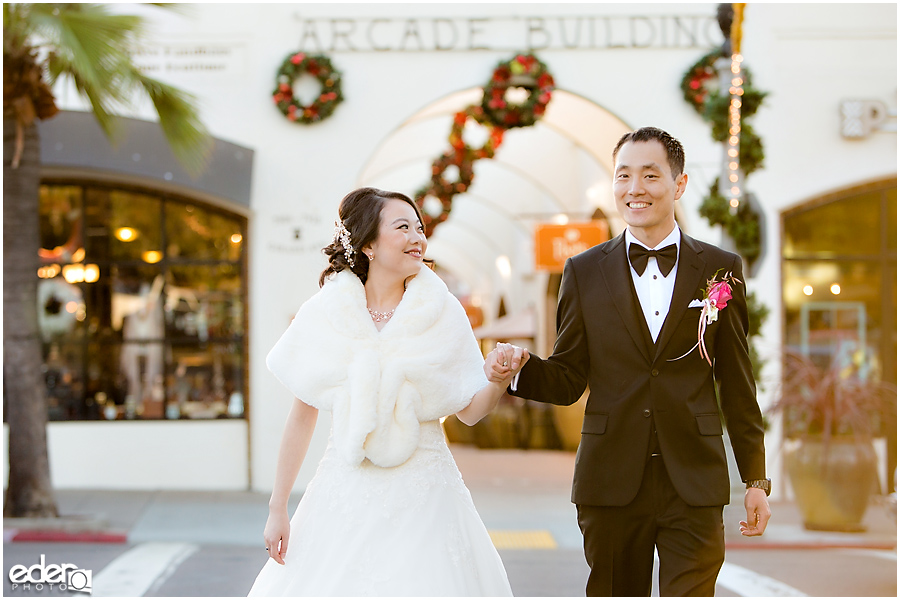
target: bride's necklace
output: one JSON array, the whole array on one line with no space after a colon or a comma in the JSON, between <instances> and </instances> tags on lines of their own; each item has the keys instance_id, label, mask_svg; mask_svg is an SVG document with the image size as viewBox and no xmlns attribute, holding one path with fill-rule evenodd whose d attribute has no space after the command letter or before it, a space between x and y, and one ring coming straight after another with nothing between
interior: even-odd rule
<instances>
[{"instance_id":1,"label":"bride's necklace","mask_svg":"<svg viewBox=\"0 0 900 600\"><path fill-rule=\"evenodd\" d=\"M377 322L381 322L388 321L392 317L394 313L395 308L385 312L378 311L368 308L367 309L373 321Z\"/></svg>"}]
</instances>

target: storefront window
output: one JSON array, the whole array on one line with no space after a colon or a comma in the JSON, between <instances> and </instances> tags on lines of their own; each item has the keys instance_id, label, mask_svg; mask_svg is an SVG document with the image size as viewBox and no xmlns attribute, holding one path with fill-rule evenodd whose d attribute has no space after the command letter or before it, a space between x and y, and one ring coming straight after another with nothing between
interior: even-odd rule
<instances>
[{"instance_id":1,"label":"storefront window","mask_svg":"<svg viewBox=\"0 0 900 600\"><path fill-rule=\"evenodd\" d=\"M866 186L817 200L783 215L783 299L785 331L784 341L788 349L808 356L821 366L856 364L861 377L897 384L897 332L896 276L897 262L896 179ZM883 435L888 441L888 464L887 479L890 490L896 465L896 421L892 415L885 415Z\"/></svg>"},{"instance_id":2,"label":"storefront window","mask_svg":"<svg viewBox=\"0 0 900 600\"><path fill-rule=\"evenodd\" d=\"M246 394L245 290L246 286L244 247L246 221L243 217L199 205L171 195L99 185L44 184L41 188L41 228L42 240L39 297L39 321L44 344L45 370L50 402L50 420L227 418L243 416Z\"/></svg>"},{"instance_id":3,"label":"storefront window","mask_svg":"<svg viewBox=\"0 0 900 600\"><path fill-rule=\"evenodd\" d=\"M824 198L789 212L783 218L784 243L783 292L786 331L785 340L788 347L825 362L850 346L860 346L871 356L885 380L896 383L896 368L886 365L888 357L896 355L896 305L891 298L897 297L893 284L896 267L896 180Z\"/></svg>"}]
</instances>

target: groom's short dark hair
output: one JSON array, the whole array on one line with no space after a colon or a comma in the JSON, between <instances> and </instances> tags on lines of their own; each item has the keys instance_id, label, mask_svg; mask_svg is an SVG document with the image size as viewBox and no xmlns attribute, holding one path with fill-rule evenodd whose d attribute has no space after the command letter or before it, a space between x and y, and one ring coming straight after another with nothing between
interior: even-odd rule
<instances>
[{"instance_id":1,"label":"groom's short dark hair","mask_svg":"<svg viewBox=\"0 0 900 600\"><path fill-rule=\"evenodd\" d=\"M627 133L622 136L615 147L612 154L613 160L615 162L618 152L625 143L630 142L644 142L654 140L662 144L666 151L668 160L673 176L676 177L683 173L685 160L683 146L678 140L665 131L655 127L643 127L632 132Z\"/></svg>"}]
</instances>

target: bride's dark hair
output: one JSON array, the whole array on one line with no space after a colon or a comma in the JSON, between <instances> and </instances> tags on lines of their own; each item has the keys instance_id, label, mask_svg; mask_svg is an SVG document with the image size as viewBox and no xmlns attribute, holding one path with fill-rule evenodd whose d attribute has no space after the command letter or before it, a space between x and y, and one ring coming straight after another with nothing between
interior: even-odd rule
<instances>
[{"instance_id":1,"label":"bride's dark hair","mask_svg":"<svg viewBox=\"0 0 900 600\"><path fill-rule=\"evenodd\" d=\"M343 198L338 209L339 217L345 228L349 231L352 250L350 257L355 263L351 266L340 239L335 239L321 251L329 258L329 264L320 276L319 282L320 288L328 277L346 269L357 275L364 285L367 280L369 261L361 249L377 239L382 210L387 201L391 199L401 200L413 207L420 222L423 221L421 212L413 200L400 192L391 192L369 187L364 187L351 192Z\"/></svg>"}]
</instances>

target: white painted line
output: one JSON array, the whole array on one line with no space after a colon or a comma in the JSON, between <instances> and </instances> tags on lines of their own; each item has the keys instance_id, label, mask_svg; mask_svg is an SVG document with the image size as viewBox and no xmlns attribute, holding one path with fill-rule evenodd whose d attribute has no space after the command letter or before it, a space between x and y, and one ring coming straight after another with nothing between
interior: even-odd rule
<instances>
[{"instance_id":1,"label":"white painted line","mask_svg":"<svg viewBox=\"0 0 900 600\"><path fill-rule=\"evenodd\" d=\"M660 597L659 582L659 558L657 549L654 545L654 563L652 571L651 580L651 597Z\"/></svg>"},{"instance_id":2,"label":"white painted line","mask_svg":"<svg viewBox=\"0 0 900 600\"><path fill-rule=\"evenodd\" d=\"M804 597L808 595L779 581L742 567L726 562L722 567L717 580L717 584L741 596L758 597Z\"/></svg>"},{"instance_id":3,"label":"white painted line","mask_svg":"<svg viewBox=\"0 0 900 600\"><path fill-rule=\"evenodd\" d=\"M897 551L860 548L855 549L844 549L843 551L849 552L855 554L865 555L891 561L897 561Z\"/></svg>"},{"instance_id":4,"label":"white painted line","mask_svg":"<svg viewBox=\"0 0 900 600\"><path fill-rule=\"evenodd\" d=\"M170 576L178 565L199 549L197 545L181 543L163 543L153 542L138 545L116 558L98 574L93 577L93 596L106 597L138 597L144 595L162 575Z\"/></svg>"}]
</instances>

